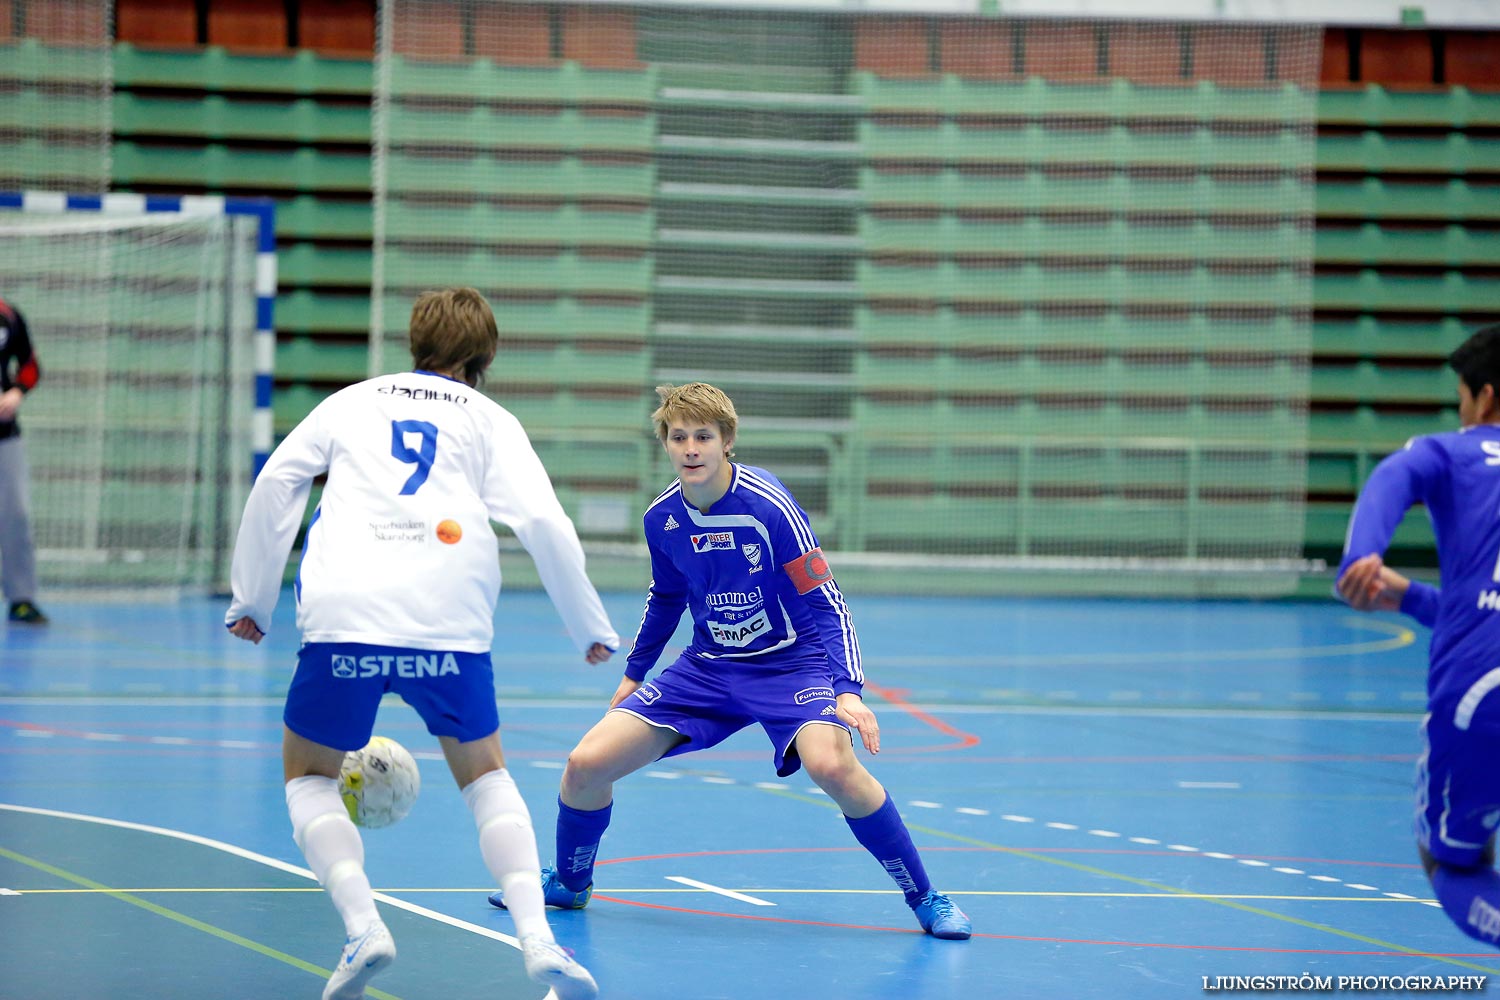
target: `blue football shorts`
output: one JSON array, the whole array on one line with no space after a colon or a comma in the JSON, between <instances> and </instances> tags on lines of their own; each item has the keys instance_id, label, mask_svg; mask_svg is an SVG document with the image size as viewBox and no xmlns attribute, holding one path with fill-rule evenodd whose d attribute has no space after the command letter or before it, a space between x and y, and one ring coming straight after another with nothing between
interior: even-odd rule
<instances>
[{"instance_id":1,"label":"blue football shorts","mask_svg":"<svg viewBox=\"0 0 1500 1000\"><path fill-rule=\"evenodd\" d=\"M647 681L613 711L627 712L656 727L673 730L685 738L662 756L667 757L712 747L753 723L759 723L772 743L777 774L786 778L802 766L794 747L795 736L807 725L834 725L853 735L836 714L836 700L827 656L821 653L772 655L748 660L726 658L707 660L684 653L655 678Z\"/></svg>"},{"instance_id":2,"label":"blue football shorts","mask_svg":"<svg viewBox=\"0 0 1500 1000\"><path fill-rule=\"evenodd\" d=\"M1423 751L1418 761L1415 784L1416 798L1414 825L1418 841L1438 861L1460 867L1472 867L1480 864L1485 848L1500 824L1500 742L1500 699L1486 697L1474 703L1449 698L1433 704L1422 725Z\"/></svg>"},{"instance_id":3,"label":"blue football shorts","mask_svg":"<svg viewBox=\"0 0 1500 1000\"><path fill-rule=\"evenodd\" d=\"M289 689L284 712L285 725L300 736L322 745L346 751L360 749L370 740L380 699L387 691L396 693L419 713L430 733L467 742L492 734L499 726L490 654L425 650L354 643L306 643L299 650L297 667Z\"/></svg>"}]
</instances>

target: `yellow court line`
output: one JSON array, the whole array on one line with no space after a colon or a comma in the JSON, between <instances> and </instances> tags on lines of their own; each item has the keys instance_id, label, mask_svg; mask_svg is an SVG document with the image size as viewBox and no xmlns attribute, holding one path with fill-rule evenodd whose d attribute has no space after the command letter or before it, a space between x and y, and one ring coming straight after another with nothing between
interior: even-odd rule
<instances>
[{"instance_id":1,"label":"yellow court line","mask_svg":"<svg viewBox=\"0 0 1500 1000\"><path fill-rule=\"evenodd\" d=\"M283 963L327 980L332 972L266 945L135 896L126 891L108 887L85 877L38 860L0 847L0 856L75 884L111 897ZM379 1000L401 1000L397 996L366 986L366 994Z\"/></svg>"},{"instance_id":2,"label":"yellow court line","mask_svg":"<svg viewBox=\"0 0 1500 1000\"><path fill-rule=\"evenodd\" d=\"M1491 974L1500 974L1500 968L1479 965L1464 961L1432 955L1428 952L1313 921L1306 920L1248 905L1226 897L1204 896L1174 887L1077 862L1005 846L907 822L908 830L952 841L1143 887L1161 893L1198 899L1212 904L1335 935L1343 938L1409 955L1433 958L1440 962ZM764 792L827 808L839 808L836 804L785 789L763 788Z\"/></svg>"},{"instance_id":3,"label":"yellow court line","mask_svg":"<svg viewBox=\"0 0 1500 1000\"><path fill-rule=\"evenodd\" d=\"M1186 900L1228 899L1321 902L1365 902L1403 904L1436 902L1429 899L1363 895L1348 897L1304 895L1225 893L1063 891L1045 890L947 890L949 896L1123 898ZM322 888L226 887L118 887L114 888L39 889L12 890L20 895L157 894L229 893L234 894L272 893L323 893ZM850 889L772 888L756 886L737 888L733 891L763 895L897 895L898 889ZM416 894L452 893L463 894L490 893L494 887L391 887L376 890L385 893ZM684 887L610 887L609 895L660 894L706 894L707 890Z\"/></svg>"}]
</instances>

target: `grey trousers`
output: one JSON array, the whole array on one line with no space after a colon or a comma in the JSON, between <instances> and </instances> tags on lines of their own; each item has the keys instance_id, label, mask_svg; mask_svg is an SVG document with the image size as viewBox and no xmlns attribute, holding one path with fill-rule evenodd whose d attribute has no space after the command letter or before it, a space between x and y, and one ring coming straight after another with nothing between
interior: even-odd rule
<instances>
[{"instance_id":1,"label":"grey trousers","mask_svg":"<svg viewBox=\"0 0 1500 1000\"><path fill-rule=\"evenodd\" d=\"M36 599L36 562L29 517L29 473L23 437L15 436L0 440L0 590L10 602Z\"/></svg>"}]
</instances>

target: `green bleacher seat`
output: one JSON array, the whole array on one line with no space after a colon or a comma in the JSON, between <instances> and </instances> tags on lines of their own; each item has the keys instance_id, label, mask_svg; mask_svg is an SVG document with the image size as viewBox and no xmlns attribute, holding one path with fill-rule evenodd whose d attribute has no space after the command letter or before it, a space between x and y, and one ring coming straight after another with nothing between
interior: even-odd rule
<instances>
[{"instance_id":1,"label":"green bleacher seat","mask_svg":"<svg viewBox=\"0 0 1500 1000\"><path fill-rule=\"evenodd\" d=\"M1382 366L1372 360L1361 360L1352 365L1316 364L1311 371L1311 398L1321 401L1379 403L1428 403L1436 405L1456 403L1456 381L1452 372L1438 365L1420 368Z\"/></svg>"},{"instance_id":2,"label":"green bleacher seat","mask_svg":"<svg viewBox=\"0 0 1500 1000\"><path fill-rule=\"evenodd\" d=\"M1200 266L1187 269L1162 270L1111 265L1097 268L1045 267L1030 261L1018 264L966 263L943 260L924 265L880 259L858 260L856 270L859 286L869 300L920 300L1006 304L1096 304L1122 306L1184 306L1200 308L1215 305L1278 307L1305 297L1298 278L1289 266L1262 274L1231 274Z\"/></svg>"},{"instance_id":3,"label":"green bleacher seat","mask_svg":"<svg viewBox=\"0 0 1500 1000\"><path fill-rule=\"evenodd\" d=\"M144 144L129 140L116 140L113 149L113 176L115 184L125 188L137 185L163 186L186 190L222 190L364 192L370 191L370 159L368 153L327 151L304 147L289 151L225 146L214 144L201 146Z\"/></svg>"},{"instance_id":4,"label":"green bleacher seat","mask_svg":"<svg viewBox=\"0 0 1500 1000\"><path fill-rule=\"evenodd\" d=\"M637 395L612 393L606 396L566 390L534 393L511 391L496 394L497 400L518 418L526 428L584 428L604 431L641 425L642 406L649 406L648 390L644 389Z\"/></svg>"},{"instance_id":5,"label":"green bleacher seat","mask_svg":"<svg viewBox=\"0 0 1500 1000\"><path fill-rule=\"evenodd\" d=\"M35 38L9 38L0 44L0 86L19 89L40 85L56 85L62 87L85 87L108 86L111 77L112 55L100 47L51 44Z\"/></svg>"},{"instance_id":6,"label":"green bleacher seat","mask_svg":"<svg viewBox=\"0 0 1500 1000\"><path fill-rule=\"evenodd\" d=\"M1452 225L1437 229L1386 228L1370 222L1355 229L1323 227L1316 234L1315 257L1321 263L1376 265L1436 265L1459 268L1500 266L1500 234L1492 230Z\"/></svg>"},{"instance_id":7,"label":"green bleacher seat","mask_svg":"<svg viewBox=\"0 0 1500 1000\"><path fill-rule=\"evenodd\" d=\"M539 203L534 206L500 205L478 201L464 206L432 205L398 197L387 202L386 231L388 240L463 238L491 240L506 245L546 244L571 246L602 245L646 248L651 244L654 227L654 214L648 210L593 209L575 204Z\"/></svg>"},{"instance_id":8,"label":"green bleacher seat","mask_svg":"<svg viewBox=\"0 0 1500 1000\"><path fill-rule=\"evenodd\" d=\"M339 387L332 385L282 384L277 386L272 395L273 423L277 437L283 436L299 423L324 399Z\"/></svg>"},{"instance_id":9,"label":"green bleacher seat","mask_svg":"<svg viewBox=\"0 0 1500 1000\"><path fill-rule=\"evenodd\" d=\"M1341 550L1347 530L1351 507L1349 503L1314 501L1307 504L1304 539L1307 546ZM1401 523L1392 539L1392 547L1399 549L1433 549L1435 542L1429 518L1420 516L1408 516Z\"/></svg>"},{"instance_id":10,"label":"green bleacher seat","mask_svg":"<svg viewBox=\"0 0 1500 1000\"><path fill-rule=\"evenodd\" d=\"M1189 86L1147 86L1117 78L1096 84L1050 82L1034 76L1017 81L990 81L967 79L951 74L921 78L882 77L865 71L854 75L854 88L871 112L964 115L1009 115L1021 118L1140 120L1244 121L1264 123L1301 120L1311 116L1316 97L1288 83L1259 88L1221 88L1206 80Z\"/></svg>"},{"instance_id":11,"label":"green bleacher seat","mask_svg":"<svg viewBox=\"0 0 1500 1000\"><path fill-rule=\"evenodd\" d=\"M399 275L401 282L429 286L468 285L483 289L545 290L563 292L643 296L649 288L653 263L649 254L639 253L628 256L589 255L572 251L550 252L539 250L522 253L498 253L489 249L458 250L442 244L431 246L407 243L387 246L385 264L388 274Z\"/></svg>"},{"instance_id":12,"label":"green bleacher seat","mask_svg":"<svg viewBox=\"0 0 1500 1000\"><path fill-rule=\"evenodd\" d=\"M1391 357L1413 357L1444 358L1467 337L1473 325L1451 316L1436 320L1421 318L1399 321L1367 314L1349 319L1317 318L1313 324L1313 351L1315 355L1342 355L1372 358Z\"/></svg>"},{"instance_id":13,"label":"green bleacher seat","mask_svg":"<svg viewBox=\"0 0 1500 1000\"><path fill-rule=\"evenodd\" d=\"M392 194L445 194L456 189L477 196L520 196L544 198L609 200L613 199L644 200L652 194L655 169L650 161L628 162L584 159L571 155L548 158L503 159L487 153L460 158L425 156L408 151L393 151L388 162L388 183Z\"/></svg>"},{"instance_id":14,"label":"green bleacher seat","mask_svg":"<svg viewBox=\"0 0 1500 1000\"><path fill-rule=\"evenodd\" d=\"M371 133L370 108L361 104L331 104L304 97L286 101L231 99L219 94L204 94L191 97L143 95L122 90L115 93L113 103L114 125L117 134L143 136L180 136L211 140L261 140L306 143L344 142L369 144Z\"/></svg>"},{"instance_id":15,"label":"green bleacher seat","mask_svg":"<svg viewBox=\"0 0 1500 1000\"><path fill-rule=\"evenodd\" d=\"M301 194L276 199L276 231L281 240L371 240L373 231L373 211L370 202L364 198L340 200L308 194Z\"/></svg>"},{"instance_id":16,"label":"green bleacher seat","mask_svg":"<svg viewBox=\"0 0 1500 1000\"><path fill-rule=\"evenodd\" d=\"M1383 174L1500 174L1500 138L1479 137L1457 132L1434 135L1386 135L1373 129L1356 135L1322 135L1317 140L1317 168L1321 171L1338 171Z\"/></svg>"},{"instance_id":17,"label":"green bleacher seat","mask_svg":"<svg viewBox=\"0 0 1500 1000\"><path fill-rule=\"evenodd\" d=\"M299 243L278 250L278 276L282 287L317 286L340 286L352 288L368 288L371 274L371 250L364 247L345 247L321 246L311 243Z\"/></svg>"},{"instance_id":18,"label":"green bleacher seat","mask_svg":"<svg viewBox=\"0 0 1500 1000\"><path fill-rule=\"evenodd\" d=\"M1325 450L1335 447L1358 445L1387 453L1399 447L1410 437L1453 430L1459 426L1454 395L1453 408L1435 412L1414 412L1402 410L1382 411L1370 406L1361 405L1351 410L1313 410L1308 417L1308 438L1313 446Z\"/></svg>"},{"instance_id":19,"label":"green bleacher seat","mask_svg":"<svg viewBox=\"0 0 1500 1000\"><path fill-rule=\"evenodd\" d=\"M329 339L325 338L292 337L279 341L276 348L275 369L284 379L353 382L363 380L368 374L368 341L364 338Z\"/></svg>"},{"instance_id":20,"label":"green bleacher seat","mask_svg":"<svg viewBox=\"0 0 1500 1000\"><path fill-rule=\"evenodd\" d=\"M1314 307L1319 310L1361 312L1474 313L1483 314L1493 311L1500 300L1500 278L1451 270L1436 274L1391 273L1365 268L1356 273L1334 272L1315 274L1313 281Z\"/></svg>"},{"instance_id":21,"label":"green bleacher seat","mask_svg":"<svg viewBox=\"0 0 1500 1000\"><path fill-rule=\"evenodd\" d=\"M870 207L915 207L1030 212L1128 212L1199 216L1270 216L1277 219L1300 204L1312 210L1314 186L1286 176L1267 179L1261 175L1230 179L1200 175L1189 180L1134 177L1119 172L1100 178L1062 178L1033 169L1019 175L974 169L902 170L866 166L860 170L860 190Z\"/></svg>"},{"instance_id":22,"label":"green bleacher seat","mask_svg":"<svg viewBox=\"0 0 1500 1000\"><path fill-rule=\"evenodd\" d=\"M488 289L486 293L503 337L528 340L549 339L568 341L579 339L618 341L644 345L651 312L645 301L628 301L615 298L583 298L564 295L552 298L512 298ZM393 289L387 303L386 316L393 329L404 330L415 294L428 286L417 284L399 290Z\"/></svg>"},{"instance_id":23,"label":"green bleacher seat","mask_svg":"<svg viewBox=\"0 0 1500 1000\"><path fill-rule=\"evenodd\" d=\"M414 60L397 55L391 58L391 92L407 97L429 96L452 102L457 96L477 102L492 101L579 104L648 104L655 94L657 70L649 65L637 70L587 68L571 60L548 66L500 66L485 58L462 63Z\"/></svg>"},{"instance_id":24,"label":"green bleacher seat","mask_svg":"<svg viewBox=\"0 0 1500 1000\"><path fill-rule=\"evenodd\" d=\"M536 149L568 151L615 151L645 153L652 149L655 132L655 115L592 114L578 108L548 108L525 114L513 107L476 106L462 110L445 110L393 101L388 120L388 140L393 148L427 145L469 150L476 149L499 150Z\"/></svg>"},{"instance_id":25,"label":"green bleacher seat","mask_svg":"<svg viewBox=\"0 0 1500 1000\"><path fill-rule=\"evenodd\" d=\"M232 52L216 45L194 50L139 47L121 41L114 47L114 72L116 87L200 90L214 93L240 91L359 97L367 98L372 90L373 74L371 61L324 57L309 49L265 55Z\"/></svg>"},{"instance_id":26,"label":"green bleacher seat","mask_svg":"<svg viewBox=\"0 0 1500 1000\"><path fill-rule=\"evenodd\" d=\"M1353 218L1377 220L1425 219L1462 222L1469 220L1491 222L1500 219L1500 183L1460 179L1388 180L1378 177L1366 177L1359 180L1324 178L1319 180L1317 188L1317 213L1320 218Z\"/></svg>"},{"instance_id":27,"label":"green bleacher seat","mask_svg":"<svg viewBox=\"0 0 1500 1000\"><path fill-rule=\"evenodd\" d=\"M71 131L97 133L109 127L108 106L92 94L71 95L67 92L45 92L32 86L22 85L19 90L8 93L0 104L0 128L8 134L7 147L15 140L8 137L44 129L49 135ZM4 54L4 47L0 45L0 59Z\"/></svg>"},{"instance_id":28,"label":"green bleacher seat","mask_svg":"<svg viewBox=\"0 0 1500 1000\"><path fill-rule=\"evenodd\" d=\"M302 333L342 333L367 336L371 318L368 294L332 294L326 291L301 288L283 288L276 298L274 320L276 328L281 332Z\"/></svg>"},{"instance_id":29,"label":"green bleacher seat","mask_svg":"<svg viewBox=\"0 0 1500 1000\"><path fill-rule=\"evenodd\" d=\"M502 337L499 349L486 379L496 393L503 394L508 387L542 387L552 385L564 388L579 386L643 390L648 387L651 377L651 355L643 350L588 350L569 345L540 346L529 342L517 344Z\"/></svg>"},{"instance_id":30,"label":"green bleacher seat","mask_svg":"<svg viewBox=\"0 0 1500 1000\"><path fill-rule=\"evenodd\" d=\"M1116 168L1154 166L1158 167L1287 169L1313 158L1312 140L1289 127L1270 136L1252 132L1216 131L1208 127L1147 131L1116 125L1103 129L1069 128L1061 124L966 126L955 121L890 123L876 118L860 122L860 138L866 157L873 161L935 160L943 163L1001 166L1063 166L1081 164Z\"/></svg>"},{"instance_id":31,"label":"green bleacher seat","mask_svg":"<svg viewBox=\"0 0 1500 1000\"><path fill-rule=\"evenodd\" d=\"M1266 261L1296 259L1305 252L1306 234L1285 222L1260 227L1218 227L1203 219L1177 224L1133 222L1117 217L1104 222L1071 223L1050 221L1036 216L1003 219L968 219L954 214L924 215L880 215L865 212L859 222L866 252L957 254L995 254L1027 258L1096 257L1121 260Z\"/></svg>"},{"instance_id":32,"label":"green bleacher seat","mask_svg":"<svg viewBox=\"0 0 1500 1000\"><path fill-rule=\"evenodd\" d=\"M1389 90L1375 83L1350 90L1335 89L1322 91L1318 96L1317 117L1321 123L1365 126L1373 128L1409 127L1490 128L1500 126L1500 93L1473 91L1461 85L1431 90L1403 89Z\"/></svg>"}]
</instances>

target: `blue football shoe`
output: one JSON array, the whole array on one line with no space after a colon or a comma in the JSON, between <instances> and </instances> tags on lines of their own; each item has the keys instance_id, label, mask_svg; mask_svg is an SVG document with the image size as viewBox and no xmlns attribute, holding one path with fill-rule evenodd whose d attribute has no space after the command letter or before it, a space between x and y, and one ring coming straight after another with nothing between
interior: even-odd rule
<instances>
[{"instance_id":1,"label":"blue football shoe","mask_svg":"<svg viewBox=\"0 0 1500 1000\"><path fill-rule=\"evenodd\" d=\"M541 871L541 881L546 905L564 909L582 909L588 905L593 891L592 881L581 891L575 892L567 887L558 879L555 869L545 866ZM498 890L488 896L489 903L499 908L506 909L502 891Z\"/></svg>"},{"instance_id":2,"label":"blue football shoe","mask_svg":"<svg viewBox=\"0 0 1500 1000\"><path fill-rule=\"evenodd\" d=\"M912 907L924 931L939 939L952 940L966 940L971 937L972 927L970 919L952 901L948 896L935 890L929 890Z\"/></svg>"}]
</instances>

